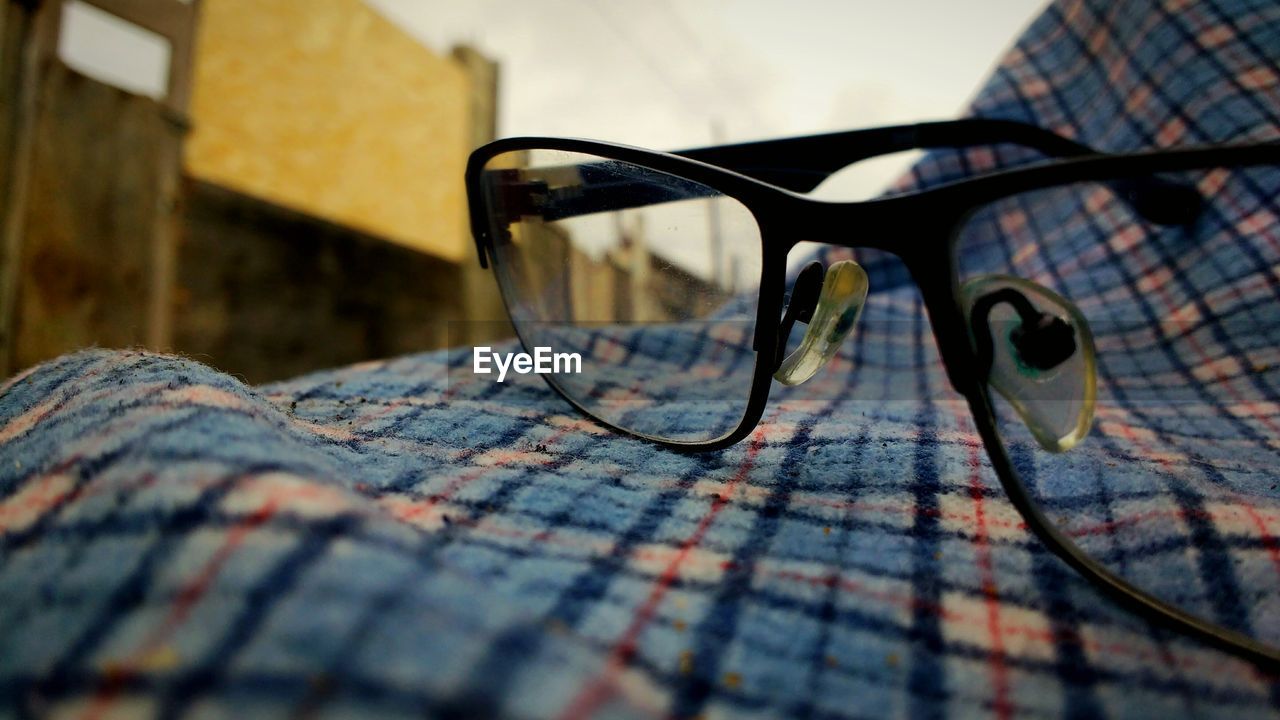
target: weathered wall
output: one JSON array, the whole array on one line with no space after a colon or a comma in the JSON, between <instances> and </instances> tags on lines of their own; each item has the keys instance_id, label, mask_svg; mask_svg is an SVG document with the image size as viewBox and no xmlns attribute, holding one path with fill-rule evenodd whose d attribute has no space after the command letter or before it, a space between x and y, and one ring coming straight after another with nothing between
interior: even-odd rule
<instances>
[{"instance_id":1,"label":"weathered wall","mask_svg":"<svg viewBox=\"0 0 1280 720\"><path fill-rule=\"evenodd\" d=\"M458 265L208 183L187 181L186 234L179 251L175 341L177 349L254 383L294 376L311 370L446 346L449 319L462 316Z\"/></svg>"},{"instance_id":2,"label":"weathered wall","mask_svg":"<svg viewBox=\"0 0 1280 720\"><path fill-rule=\"evenodd\" d=\"M24 7L8 2L0 3L0 96L4 101L0 108L0 213L6 212L8 195L14 169L13 161L19 117L21 77L23 69L23 59L24 41L29 31L28 27L31 22L31 14Z\"/></svg>"},{"instance_id":3,"label":"weathered wall","mask_svg":"<svg viewBox=\"0 0 1280 720\"><path fill-rule=\"evenodd\" d=\"M156 278L152 242L159 202L159 174L164 172L158 152L181 131L165 118L157 103L90 80L57 63L51 63L42 83L39 120L36 126L21 249L15 318L14 368L20 368L77 348L93 345L118 347L144 344L148 340L147 311Z\"/></svg>"},{"instance_id":4,"label":"weathered wall","mask_svg":"<svg viewBox=\"0 0 1280 720\"><path fill-rule=\"evenodd\" d=\"M205 0L198 37L192 116L194 129L185 150L189 175L456 261L473 259L465 220L462 175L472 142L471 87L462 63L433 54L358 0Z\"/></svg>"},{"instance_id":5,"label":"weathered wall","mask_svg":"<svg viewBox=\"0 0 1280 720\"><path fill-rule=\"evenodd\" d=\"M276 379L334 365L510 335L506 322L448 323L505 317L491 275L478 269L467 229L461 176L468 149L492 136L496 67L471 50L457 50L453 59L434 57L355 0L275 0L266 4L213 0L204 4L206 58L197 86L195 165L209 171L177 187L179 143L186 129L179 111L84 78L41 51L56 47L58 4L46 2L38 34L18 0L0 0L0 59L0 228L0 375L84 346L142 346L189 353L253 381ZM132 0L95 0L136 12L143 21L157 20ZM226 171L229 189L207 179ZM174 235L185 236L177 253Z\"/></svg>"}]
</instances>

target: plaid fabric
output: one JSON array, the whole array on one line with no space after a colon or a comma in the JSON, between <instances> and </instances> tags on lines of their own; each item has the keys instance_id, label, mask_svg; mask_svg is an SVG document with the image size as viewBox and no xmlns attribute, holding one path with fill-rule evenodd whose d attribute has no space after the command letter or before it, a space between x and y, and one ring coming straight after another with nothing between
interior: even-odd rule
<instances>
[{"instance_id":1,"label":"plaid fabric","mask_svg":"<svg viewBox=\"0 0 1280 720\"><path fill-rule=\"evenodd\" d=\"M248 714L589 716L594 715L931 716L1272 715L1280 686L1243 662L1151 626L1107 600L1032 538L995 483L964 406L946 384L917 294L889 258L862 257L872 274L871 304L848 349L819 379L775 397L752 438L724 452L686 457L614 436L579 418L538 381L478 382L467 371L469 350L360 364L254 390L192 361L143 353L94 351L68 356L8 380L0 397L0 705L10 715ZM1108 150L1274 136L1280 124L1280 10L1272 2L1063 0L1050 7L1007 55L974 105L977 114L1033 121ZM1224 487L1268 497L1257 434L1276 420L1275 387L1266 372L1228 417L1201 399L1205 414L1167 419L1198 444L1171 457L1164 419L1121 405L1101 411L1099 429L1156 423L1165 432L1117 446L1096 435L1057 461L1014 449L1041 494L1052 495L1042 463L1065 462L1121 479L1129 461L1161 464L1169 482L1133 500L1174 514L1157 528L1170 582L1185 582L1215 617L1242 619L1257 634L1275 637L1272 510L1255 523L1222 516L1202 495L1213 486L1184 467L1218 467ZM1183 280L1152 274L1158 259L1137 249L1129 277L1073 281L1056 255L1022 260L1033 279L1051 280L1087 310L1095 290L1142 308L1153 289L1167 288L1169 308L1232 309L1274 290L1276 254L1263 245L1233 266L1206 261ZM904 183L922 186L1028 159L1015 151L981 149L929 155ZM1275 239L1274 218L1248 212L1216 218L1215 232ZM1263 351L1219 342L1201 347L1231 385L1241 382L1221 361ZM1214 294L1224 280L1271 268L1261 288ZM975 247L1015 248L1017 234L973 228ZM1155 383L1195 377L1198 366L1148 369ZM1106 226L1093 222L1070 231L1097 239ZM1226 194L1244 204L1260 195L1246 186ZM1151 551L1124 541L1116 560ZM1093 494L1089 502L1115 510L1114 497Z\"/></svg>"}]
</instances>

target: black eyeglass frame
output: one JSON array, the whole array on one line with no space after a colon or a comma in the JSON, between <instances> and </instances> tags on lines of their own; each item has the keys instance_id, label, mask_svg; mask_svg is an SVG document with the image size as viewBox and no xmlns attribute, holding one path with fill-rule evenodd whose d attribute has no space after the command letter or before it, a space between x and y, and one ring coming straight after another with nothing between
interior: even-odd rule
<instances>
[{"instance_id":1,"label":"black eyeglass frame","mask_svg":"<svg viewBox=\"0 0 1280 720\"><path fill-rule=\"evenodd\" d=\"M785 307L787 255L800 242L811 241L849 248L879 249L900 258L919 289L950 383L968 402L977 429L1003 489L1034 535L1075 570L1139 616L1251 661L1269 672L1280 671L1280 651L1242 634L1180 610L1105 569L1048 521L1021 481L1000 436L984 367L974 346L959 295L958 231L972 212L1006 197L1075 182L1124 182L1161 173L1280 164L1280 142L1209 146L1106 155L1044 129L1013 121L975 119L890 127L666 153L606 142L579 139L523 137L498 140L473 151L465 170L471 225L482 267L497 263L482 178L486 164L497 155L516 151L547 150L579 153L628 163L696 182L742 203L756 217L761 241L761 273L753 347L756 358L749 398L742 420L732 432L706 442L682 442L639 434L599 419L545 375L552 388L581 413L613 431L684 452L718 451L742 440L756 428L766 407L783 337L779 331ZM924 190L858 202L832 202L803 196L833 173L863 159L905 150L999 144L1024 145L1058 160L974 176Z\"/></svg>"}]
</instances>

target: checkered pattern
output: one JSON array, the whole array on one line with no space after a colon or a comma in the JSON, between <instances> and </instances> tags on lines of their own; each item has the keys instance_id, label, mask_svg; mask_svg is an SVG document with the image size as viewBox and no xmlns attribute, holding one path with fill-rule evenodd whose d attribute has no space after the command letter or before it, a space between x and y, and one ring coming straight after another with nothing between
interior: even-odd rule
<instances>
[{"instance_id":1,"label":"checkered pattern","mask_svg":"<svg viewBox=\"0 0 1280 720\"><path fill-rule=\"evenodd\" d=\"M1280 414L1280 285L1272 268L1280 268L1280 170L1279 166L1189 173L1180 176L1209 200L1193 224L1163 228L1141 221L1105 184L1084 184L1012 197L975 215L961 234L961 262L972 274L1002 270L1048 285L1075 302L1092 331L1097 350L1099 389L1097 427L1082 448L1060 455L1043 454L1010 411L1002 429L1022 475L1049 516L1092 556L1137 585L1200 616L1280 646L1280 548L1272 537L1280 528ZM1053 398L1064 378L1047 376L1040 381L1043 395Z\"/></svg>"},{"instance_id":2,"label":"checkered pattern","mask_svg":"<svg viewBox=\"0 0 1280 720\"><path fill-rule=\"evenodd\" d=\"M944 379L917 294L890 258L862 257L873 273L870 306L847 351L815 382L776 396L751 438L721 453L685 456L611 435L576 416L537 381L475 382L464 370L469 350L361 364L255 389L189 360L134 352L93 351L69 356L8 380L0 399L0 708L18 717L56 711L69 715L308 713L534 717L612 715L875 717L890 715L1269 716L1280 686L1243 662L1155 628L1111 603L1036 543L996 486L965 409ZM1007 55L974 105L977 114L1033 121L1108 150L1274 136L1279 123L1280 9L1270 2L1062 0L1049 8ZM1209 362L1185 365L1135 350L1155 382L1204 377L1244 394L1227 408L1111 405L1084 446L1053 460L1014 448L1039 493L1085 488L1090 502L1113 510L1135 462L1162 469L1165 484L1132 499L1175 514L1157 527L1170 579L1220 601L1208 611L1272 637L1276 603L1271 510L1205 493L1214 487L1270 498L1261 432L1277 418L1272 375L1255 385L1227 360L1259 349L1232 347L1221 339L1202 345ZM1159 314L1240 308L1276 289L1276 254L1260 239L1235 266L1206 261L1168 279L1147 271L1166 259L1134 247L1134 275L1099 289ZM1026 159L1012 151L931 154L905 182L926 185ZM1091 297L1050 252L1024 266L1089 309ZM1250 212L1223 216L1212 234L1275 238L1274 219ZM974 226L973 243L1012 249L1017 235ZM1213 290L1243 266L1255 271L1259 289ZM1166 446L1176 428L1200 444L1175 455ZM1045 472L1064 461L1092 484ZM1143 438L1109 431L1126 425L1161 429ZM1257 204L1257 194L1237 187L1226 196ZM1113 560L1141 556L1125 543ZM1206 467L1226 474L1216 487ZM1247 514L1223 516L1224 503Z\"/></svg>"}]
</instances>

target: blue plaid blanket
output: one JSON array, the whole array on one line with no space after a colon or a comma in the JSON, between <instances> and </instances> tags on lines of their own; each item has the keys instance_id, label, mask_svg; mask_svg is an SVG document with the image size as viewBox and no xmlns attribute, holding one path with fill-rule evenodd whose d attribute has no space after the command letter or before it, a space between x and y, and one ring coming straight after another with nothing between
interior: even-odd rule
<instances>
[{"instance_id":1,"label":"blue plaid blanket","mask_svg":"<svg viewBox=\"0 0 1280 720\"><path fill-rule=\"evenodd\" d=\"M965 407L946 382L916 290L864 256L876 279L862 329L818 380L775 396L754 436L725 452L685 456L610 434L580 418L537 379L479 382L468 372L469 348L372 362L254 388L188 359L131 351L90 351L68 356L10 378L0 389L0 713L18 716L434 715L463 717L714 716L1271 716L1278 710L1280 684L1245 663L1150 625L1104 597L1035 541L996 484ZM1005 56L973 105L973 114L1033 122L1111 152L1214 141L1275 138L1280 130L1280 7L1270 0L1060 0L1051 5ZM1029 159L1014 149L929 154L897 188L923 187Z\"/></svg>"}]
</instances>

